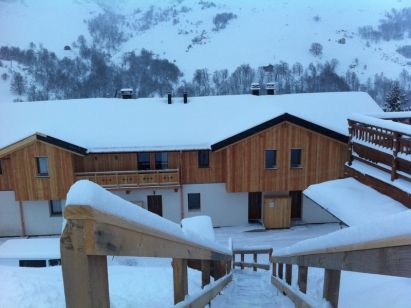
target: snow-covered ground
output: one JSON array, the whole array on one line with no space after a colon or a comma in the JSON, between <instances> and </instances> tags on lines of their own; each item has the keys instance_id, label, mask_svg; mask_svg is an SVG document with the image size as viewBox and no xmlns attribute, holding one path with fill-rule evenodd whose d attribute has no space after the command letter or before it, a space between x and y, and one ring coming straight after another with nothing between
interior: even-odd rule
<instances>
[{"instance_id":1,"label":"snow-covered ground","mask_svg":"<svg viewBox=\"0 0 411 308\"><path fill-rule=\"evenodd\" d=\"M118 257L109 257L109 278L110 296L112 307L165 307L172 306L173 297L171 259L165 259ZM61 267L33 268L0 267L0 308L27 307L64 307L64 295L61 271ZM408 307L411 300L411 279L374 275L343 272L341 284L340 307ZM241 270L235 268L233 280L212 303L212 307L293 307L291 301L275 289L270 283L270 272L261 270L256 273L249 269ZM263 247L270 246L276 249L290 245L302 240L326 234L340 229L338 224L310 225L298 226L283 230L273 230L265 231L258 225L251 225L240 227L215 228L216 238L221 244L226 245L231 236L234 247ZM308 284L308 294L318 300L322 294L322 284L323 270L310 268ZM200 291L201 276L200 272L193 270L189 270L189 293ZM266 256L259 256L259 262L264 263L268 261ZM297 278L293 275L294 284Z\"/></svg>"}]
</instances>

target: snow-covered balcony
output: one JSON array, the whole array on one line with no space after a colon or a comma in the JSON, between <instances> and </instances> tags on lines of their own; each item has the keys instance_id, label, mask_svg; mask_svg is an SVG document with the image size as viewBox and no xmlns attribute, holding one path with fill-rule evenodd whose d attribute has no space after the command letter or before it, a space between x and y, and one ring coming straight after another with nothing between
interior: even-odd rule
<instances>
[{"instance_id":1,"label":"snow-covered balcony","mask_svg":"<svg viewBox=\"0 0 411 308\"><path fill-rule=\"evenodd\" d=\"M350 156L349 161L346 167L346 173L351 176L355 177L366 184L389 195L395 199L411 207L410 195L411 197L411 127L410 123L411 116L411 112L399 112L395 113L391 112L369 116L359 115L353 115L348 119L350 136L349 143Z\"/></svg>"},{"instance_id":2,"label":"snow-covered balcony","mask_svg":"<svg viewBox=\"0 0 411 308\"><path fill-rule=\"evenodd\" d=\"M411 126L408 124L411 118L411 112L399 112L393 113L378 114L374 116L355 115L349 118L350 144L349 144L351 153L350 164L354 159L359 160L391 174L391 180L393 181L399 178L411 181Z\"/></svg>"},{"instance_id":3,"label":"snow-covered balcony","mask_svg":"<svg viewBox=\"0 0 411 308\"><path fill-rule=\"evenodd\" d=\"M94 172L80 172L75 174L77 180L87 179L96 183L108 189L130 188L149 187L163 187L161 186L175 187L180 185L179 169L165 169L163 170L148 170L140 171L142 170L120 171Z\"/></svg>"}]
</instances>

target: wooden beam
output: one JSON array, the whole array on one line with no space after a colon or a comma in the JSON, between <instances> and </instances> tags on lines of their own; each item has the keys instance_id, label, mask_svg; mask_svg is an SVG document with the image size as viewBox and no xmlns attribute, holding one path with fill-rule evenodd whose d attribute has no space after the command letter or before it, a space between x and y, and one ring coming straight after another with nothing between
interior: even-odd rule
<instances>
[{"instance_id":1,"label":"wooden beam","mask_svg":"<svg viewBox=\"0 0 411 308\"><path fill-rule=\"evenodd\" d=\"M286 276L285 279L287 284L291 285L292 281L292 264L286 264L286 274L285 272Z\"/></svg>"},{"instance_id":2,"label":"wooden beam","mask_svg":"<svg viewBox=\"0 0 411 308\"><path fill-rule=\"evenodd\" d=\"M340 284L341 271L337 270L335 270L325 269L324 280L323 293L323 297L328 301L329 301L332 307L338 307L339 292Z\"/></svg>"},{"instance_id":3,"label":"wooden beam","mask_svg":"<svg viewBox=\"0 0 411 308\"><path fill-rule=\"evenodd\" d=\"M187 301L176 305L175 308L193 308L204 307L209 304L212 299L217 296L220 292L228 283L232 281L232 273L215 282L210 284L206 286L199 296L194 298L190 297Z\"/></svg>"},{"instance_id":4,"label":"wooden beam","mask_svg":"<svg viewBox=\"0 0 411 308\"><path fill-rule=\"evenodd\" d=\"M241 266L242 268L246 267L253 268L257 268L267 270L271 269L270 268L270 264L260 264L256 263L240 262L235 262L235 266Z\"/></svg>"},{"instance_id":5,"label":"wooden beam","mask_svg":"<svg viewBox=\"0 0 411 308\"><path fill-rule=\"evenodd\" d=\"M270 254L268 253L272 252L272 248L263 248L259 249L233 249L233 254L242 254L240 253L247 254L266 254L264 253Z\"/></svg>"},{"instance_id":6,"label":"wooden beam","mask_svg":"<svg viewBox=\"0 0 411 308\"><path fill-rule=\"evenodd\" d=\"M272 262L281 262L295 264L302 266L325 268L337 270L341 270L375 274L388 275L411 278L411 245L406 246L390 247L373 249L349 251L346 252L315 254L303 256L283 257L272 257Z\"/></svg>"},{"instance_id":7,"label":"wooden beam","mask_svg":"<svg viewBox=\"0 0 411 308\"><path fill-rule=\"evenodd\" d=\"M281 292L285 294L292 300L296 307L301 308L305 308L318 307L319 305L312 300L305 294L295 289L288 285L283 281L276 277L272 276L271 279L272 284Z\"/></svg>"},{"instance_id":8,"label":"wooden beam","mask_svg":"<svg viewBox=\"0 0 411 308\"><path fill-rule=\"evenodd\" d=\"M257 253L254 253L253 256L253 260L254 264L257 264ZM257 267L255 266L253 266L253 271L257 271Z\"/></svg>"},{"instance_id":9,"label":"wooden beam","mask_svg":"<svg viewBox=\"0 0 411 308\"><path fill-rule=\"evenodd\" d=\"M206 260L202 260L201 263L202 281L202 288L203 288L210 283L210 261Z\"/></svg>"},{"instance_id":10,"label":"wooden beam","mask_svg":"<svg viewBox=\"0 0 411 308\"><path fill-rule=\"evenodd\" d=\"M241 270L245 269L244 268L244 264L243 266L244 262L244 253L241 253L241 263L240 261Z\"/></svg>"},{"instance_id":11,"label":"wooden beam","mask_svg":"<svg viewBox=\"0 0 411 308\"><path fill-rule=\"evenodd\" d=\"M87 228L84 223L68 223L65 228L61 237L60 246L62 268L66 305L68 308L77 307L110 307L107 267L107 256L87 256L84 249L84 234Z\"/></svg>"},{"instance_id":12,"label":"wooden beam","mask_svg":"<svg viewBox=\"0 0 411 308\"><path fill-rule=\"evenodd\" d=\"M283 279L283 263L278 263L278 277L279 279Z\"/></svg>"},{"instance_id":13,"label":"wooden beam","mask_svg":"<svg viewBox=\"0 0 411 308\"><path fill-rule=\"evenodd\" d=\"M188 287L187 264L187 260L183 259L175 258L174 257L172 263L173 271L173 275L174 297L174 304L178 304L176 303L183 301L188 293Z\"/></svg>"},{"instance_id":14,"label":"wooden beam","mask_svg":"<svg viewBox=\"0 0 411 308\"><path fill-rule=\"evenodd\" d=\"M308 271L308 267L306 266L299 266L298 269L298 285L299 289L302 293L306 293L307 291L307 285Z\"/></svg>"},{"instance_id":15,"label":"wooden beam","mask_svg":"<svg viewBox=\"0 0 411 308\"><path fill-rule=\"evenodd\" d=\"M273 262L272 265L272 276L276 277L277 275L277 263Z\"/></svg>"}]
</instances>

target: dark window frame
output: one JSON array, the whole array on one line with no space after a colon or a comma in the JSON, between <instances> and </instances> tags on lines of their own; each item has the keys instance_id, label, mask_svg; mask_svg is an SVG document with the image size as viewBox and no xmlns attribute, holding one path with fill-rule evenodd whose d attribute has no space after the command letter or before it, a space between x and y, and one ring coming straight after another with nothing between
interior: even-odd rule
<instances>
[{"instance_id":1,"label":"dark window frame","mask_svg":"<svg viewBox=\"0 0 411 308\"><path fill-rule=\"evenodd\" d=\"M278 169L277 160L277 150L275 149L268 149L264 150L264 168L268 170ZM270 164L268 167L267 160L267 154L268 152L272 152L274 153L273 160L273 164Z\"/></svg>"},{"instance_id":2,"label":"dark window frame","mask_svg":"<svg viewBox=\"0 0 411 308\"><path fill-rule=\"evenodd\" d=\"M199 150L198 153L198 168L209 168L210 164L210 151L208 150Z\"/></svg>"},{"instance_id":3,"label":"dark window frame","mask_svg":"<svg viewBox=\"0 0 411 308\"><path fill-rule=\"evenodd\" d=\"M168 152L163 151L161 152L155 152L155 169L158 170L164 170L168 169L169 165ZM163 160L164 157L167 159ZM164 154L165 156L163 156Z\"/></svg>"},{"instance_id":4,"label":"dark window frame","mask_svg":"<svg viewBox=\"0 0 411 308\"><path fill-rule=\"evenodd\" d=\"M151 168L151 163L150 165L151 157L151 156L149 152L139 152L141 153L137 153L137 158L138 170L150 170ZM147 154L148 158L148 162L147 160L140 160L140 157L141 159L143 155L146 156Z\"/></svg>"},{"instance_id":5,"label":"dark window frame","mask_svg":"<svg viewBox=\"0 0 411 308\"><path fill-rule=\"evenodd\" d=\"M42 177L48 177L49 175L49 170L48 157L46 156L40 156L36 158L37 176ZM44 160L45 158L46 164L46 172L43 172L42 167L41 161Z\"/></svg>"},{"instance_id":6,"label":"dark window frame","mask_svg":"<svg viewBox=\"0 0 411 308\"><path fill-rule=\"evenodd\" d=\"M63 212L63 208L61 200L49 200L49 204L50 214L51 217L55 217L62 216ZM56 210L53 205L55 205L54 202L58 202L60 206L60 210Z\"/></svg>"},{"instance_id":7,"label":"dark window frame","mask_svg":"<svg viewBox=\"0 0 411 308\"><path fill-rule=\"evenodd\" d=\"M290 151L290 168L302 168L302 149L300 148L292 148ZM299 154L298 155L298 164L295 160L294 162L295 155L294 157L293 153L296 153L297 150Z\"/></svg>"},{"instance_id":8,"label":"dark window frame","mask_svg":"<svg viewBox=\"0 0 411 308\"><path fill-rule=\"evenodd\" d=\"M187 196L187 201L188 211L201 211L201 194L199 193L188 193Z\"/></svg>"}]
</instances>

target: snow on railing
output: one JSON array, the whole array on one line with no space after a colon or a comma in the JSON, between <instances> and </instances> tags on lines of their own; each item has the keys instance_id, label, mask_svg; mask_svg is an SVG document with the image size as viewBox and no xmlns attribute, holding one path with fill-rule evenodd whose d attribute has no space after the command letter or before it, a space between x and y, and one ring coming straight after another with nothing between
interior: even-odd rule
<instances>
[{"instance_id":1,"label":"snow on railing","mask_svg":"<svg viewBox=\"0 0 411 308\"><path fill-rule=\"evenodd\" d=\"M348 119L350 136L349 142L350 158L349 164L354 158L354 152L363 158L371 162L382 163L391 165L391 179L394 180L401 176L400 171L407 173L411 173L411 125L374 117L361 115L353 115ZM399 163L398 157L406 162Z\"/></svg>"},{"instance_id":2,"label":"snow on railing","mask_svg":"<svg viewBox=\"0 0 411 308\"><path fill-rule=\"evenodd\" d=\"M310 300L306 297L308 267L325 268L324 287L323 297L334 307L338 306L339 289L341 270L405 277L411 278L411 231L411 209L400 213L362 225L353 226L339 231L315 238L302 241L288 247L275 251L272 258L273 270L272 283L288 295L295 302L297 306L312 305ZM292 265L298 265L298 290L291 288ZM284 264L286 264L285 284L283 278Z\"/></svg>"},{"instance_id":3,"label":"snow on railing","mask_svg":"<svg viewBox=\"0 0 411 308\"><path fill-rule=\"evenodd\" d=\"M70 189L67 198L64 214L66 221L61 238L61 252L63 276L67 307L109 307L107 267L107 256L127 256L168 257L173 259L174 295L174 303L182 302L188 294L187 279L187 266L192 261L196 261L194 267L202 271L202 286L209 284L211 275L216 280L224 277L224 282L213 285L207 293L198 298L199 303L209 300L232 279L230 274L232 253L231 249L217 243L208 237L202 237L200 232L188 228L182 229L181 226L126 201L90 181L77 181Z\"/></svg>"}]
</instances>

